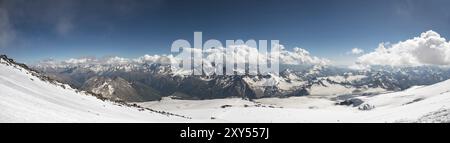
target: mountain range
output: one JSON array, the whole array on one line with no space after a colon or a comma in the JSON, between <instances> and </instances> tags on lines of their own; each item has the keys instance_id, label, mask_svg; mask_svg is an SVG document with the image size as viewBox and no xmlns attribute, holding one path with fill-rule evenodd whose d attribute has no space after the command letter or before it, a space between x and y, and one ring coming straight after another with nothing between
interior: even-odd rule
<instances>
[{"instance_id":1,"label":"mountain range","mask_svg":"<svg viewBox=\"0 0 450 143\"><path fill-rule=\"evenodd\" d=\"M180 99L213 99L234 97L238 97L248 99L256 99L270 97L284 97L318 95L332 95L353 94L366 95L398 91L406 89L416 85L428 85L440 82L450 78L450 69L446 68L429 66L409 67L400 67L379 66L364 70L355 70L347 68L323 65L298 65L294 66L285 64L280 66L280 74L258 75L181 75L179 70L175 70L166 62L160 60L150 62L129 62L95 63L86 62L78 63L54 63L50 64L46 63L37 64L32 67L45 75L63 83L66 83L76 88L92 92L113 100L132 102L152 101L161 99L168 96ZM264 86L270 82L271 86Z\"/></svg>"}]
</instances>

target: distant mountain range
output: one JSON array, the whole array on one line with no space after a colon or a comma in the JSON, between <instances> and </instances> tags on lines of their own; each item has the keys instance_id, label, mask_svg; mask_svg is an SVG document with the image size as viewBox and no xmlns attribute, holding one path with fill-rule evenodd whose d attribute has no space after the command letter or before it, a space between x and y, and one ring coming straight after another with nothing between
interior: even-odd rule
<instances>
[{"instance_id":1,"label":"distant mountain range","mask_svg":"<svg viewBox=\"0 0 450 143\"><path fill-rule=\"evenodd\" d=\"M450 78L450 69L431 66L395 68L391 67L373 67L369 70L353 70L346 68L340 68L331 66L317 65L307 65L299 66L281 65L281 72L278 74L262 75L255 76L249 75L235 75L187 76L178 73L181 71L173 71L169 64L158 62L116 62L114 63L84 63L70 64L66 63L52 64L36 64L33 68L56 80L69 84L77 88L99 94L108 99L134 102L141 101L147 101L158 100L162 97L170 96L174 98L185 99L212 99L234 97L240 97L250 99L269 97L282 97L316 95L366 94L373 94L382 92L397 91L405 89L415 85L428 85L443 81ZM269 82L272 86L264 86Z\"/></svg>"}]
</instances>

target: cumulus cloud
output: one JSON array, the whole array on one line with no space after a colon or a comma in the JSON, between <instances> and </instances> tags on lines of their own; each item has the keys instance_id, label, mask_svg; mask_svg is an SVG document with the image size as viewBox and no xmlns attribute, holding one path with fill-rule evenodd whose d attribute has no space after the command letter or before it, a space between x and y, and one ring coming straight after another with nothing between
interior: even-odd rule
<instances>
[{"instance_id":1,"label":"cumulus cloud","mask_svg":"<svg viewBox=\"0 0 450 143\"><path fill-rule=\"evenodd\" d=\"M357 48L353 48L350 52L347 53L349 54L358 55L364 53L364 50L362 49Z\"/></svg>"},{"instance_id":2,"label":"cumulus cloud","mask_svg":"<svg viewBox=\"0 0 450 143\"><path fill-rule=\"evenodd\" d=\"M420 36L393 44L384 43L380 43L378 47L372 52L363 55L359 57L356 62L352 67L367 67L372 65L393 66L420 66L429 65L446 66L450 65L450 42L436 32L431 30L423 33L422 32Z\"/></svg>"},{"instance_id":3,"label":"cumulus cloud","mask_svg":"<svg viewBox=\"0 0 450 143\"><path fill-rule=\"evenodd\" d=\"M145 63L156 63L166 65L173 63L176 63L180 60L178 60L172 55L147 55L147 54L145 55L131 60L131 61L142 64Z\"/></svg>"},{"instance_id":4,"label":"cumulus cloud","mask_svg":"<svg viewBox=\"0 0 450 143\"><path fill-rule=\"evenodd\" d=\"M37 64L39 66L52 66L83 65L116 65L133 64L156 63L166 65L173 63L181 63L182 56L179 54L175 55L146 55L132 59L114 56L110 57L106 57L99 59L92 57L72 58L64 61L58 62L53 60L49 61L42 61ZM258 51L257 48L246 46L248 45L233 45L236 51L234 55L226 52L227 49L222 47L210 49L203 51L202 55L195 58L194 62L194 66L199 66L203 65L204 69L213 70L215 65L217 64L215 60L220 56L224 57L225 59L229 59L233 56L237 63L244 63L250 66L256 66L258 62L254 57L258 57L264 61L271 60L272 56L263 54ZM278 45L279 50L279 60L280 64L297 65L325 65L330 64L330 60L313 56L306 50L301 48L295 48L291 51L286 50L283 45ZM187 48L183 49L196 53L202 52L201 50L192 48ZM193 54L196 55L201 55L199 54Z\"/></svg>"},{"instance_id":5,"label":"cumulus cloud","mask_svg":"<svg viewBox=\"0 0 450 143\"><path fill-rule=\"evenodd\" d=\"M307 64L314 65L325 65L330 64L330 61L328 59L316 57L317 56L312 56L307 50L300 48L297 47L293 49L293 51L282 50L281 54L280 55L280 60L282 64L299 65Z\"/></svg>"},{"instance_id":6,"label":"cumulus cloud","mask_svg":"<svg viewBox=\"0 0 450 143\"><path fill-rule=\"evenodd\" d=\"M280 64L297 65L326 65L331 63L328 59L316 57L311 55L307 50L297 47L293 48L293 51L286 50L283 45L276 45L276 47L280 49L279 53L270 53L273 54L279 54L279 58ZM251 64L257 64L257 60L250 59L246 60L246 58L253 58L257 57L263 60L270 60L273 56L264 54L259 52L257 48L252 47L245 45L234 45L231 47L235 48L235 55L233 55L235 58L237 63L245 62ZM209 62L213 62L216 57L221 56L230 58L232 56L230 53L226 52L226 48L221 48L209 49L203 53L203 57L204 57L203 61ZM195 52L202 52L198 49L191 49Z\"/></svg>"},{"instance_id":7,"label":"cumulus cloud","mask_svg":"<svg viewBox=\"0 0 450 143\"><path fill-rule=\"evenodd\" d=\"M153 63L157 61L161 56L157 55L152 55L154 56L150 55L147 55L146 53L146 55L139 57L133 60L136 62L141 63Z\"/></svg>"},{"instance_id":8,"label":"cumulus cloud","mask_svg":"<svg viewBox=\"0 0 450 143\"><path fill-rule=\"evenodd\" d=\"M115 56L110 56L108 57L104 57L100 59L98 59L95 57L91 57L71 58L66 60L60 61L59 61L52 59L47 59L40 61L39 61L38 65L44 66L42 65L51 66L58 66L77 65L87 65L98 64L103 65L101 64L112 65L129 64L133 60L126 58Z\"/></svg>"},{"instance_id":9,"label":"cumulus cloud","mask_svg":"<svg viewBox=\"0 0 450 143\"><path fill-rule=\"evenodd\" d=\"M85 57L83 58L71 58L62 62L62 63L67 64L81 64L94 63L99 61L96 58L90 57L89 58Z\"/></svg>"},{"instance_id":10,"label":"cumulus cloud","mask_svg":"<svg viewBox=\"0 0 450 143\"><path fill-rule=\"evenodd\" d=\"M226 50L230 50L223 47L218 47L210 49L204 49L204 50L193 48L184 48L179 54L164 56L166 55L152 55L154 56L147 55L137 58L132 61L142 63L176 64L181 64L184 55L182 51L187 51L188 53L192 53L194 60L193 59L194 72L199 73L205 72L206 73L211 73L218 72L215 70L220 70L222 66L225 67L227 62L231 59L235 59L235 63L241 65L236 67L233 71L240 73L245 73L246 68L251 68L256 69L258 65L258 57L260 61L273 61L274 55L272 54L279 54L279 64L298 65L326 65L331 62L327 59L321 58L313 56L306 50L301 48L295 48L291 51L286 50L283 45L274 45L279 51L275 53L266 54L259 52L257 48L251 47L247 45L233 45L228 48L234 48L235 52L233 53ZM174 67L174 70L179 70L179 67ZM188 55L190 58L191 54Z\"/></svg>"},{"instance_id":11,"label":"cumulus cloud","mask_svg":"<svg viewBox=\"0 0 450 143\"><path fill-rule=\"evenodd\" d=\"M307 64L312 65L326 65L331 63L330 60L313 56L306 50L301 48L296 47L291 51L286 50L283 45L277 45L280 46L279 58L281 64L298 65L303 65ZM200 65L203 64L209 65L215 62L215 59L220 56L231 59L232 55L226 52L226 48L222 47L217 47L219 48L208 49L202 52L200 49L188 48L183 49L196 54L193 54L195 59L202 59L200 60L194 60L194 64ZM257 48L246 46L248 45L233 45L236 54L233 55L237 63L257 64L257 61L251 59L247 60L247 58L258 57L264 60L270 60L270 55L265 55L260 53ZM145 55L134 59L128 59L126 63L132 62L139 63L152 63L167 64L180 62L182 58L181 54L169 55L149 55Z\"/></svg>"}]
</instances>

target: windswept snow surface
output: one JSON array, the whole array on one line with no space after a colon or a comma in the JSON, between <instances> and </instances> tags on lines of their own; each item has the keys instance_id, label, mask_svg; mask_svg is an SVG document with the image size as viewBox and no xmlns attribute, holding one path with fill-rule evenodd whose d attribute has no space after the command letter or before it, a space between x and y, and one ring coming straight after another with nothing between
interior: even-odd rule
<instances>
[{"instance_id":1,"label":"windswept snow surface","mask_svg":"<svg viewBox=\"0 0 450 143\"><path fill-rule=\"evenodd\" d=\"M62 85L53 84L47 81L44 81L34 76L27 70L19 66L12 64L7 65L7 61L0 59L0 122L187 122L189 119L173 116L169 116L145 110L140 112L138 108L130 107L116 103L100 100L95 97L82 92L78 92L66 85ZM65 87L64 89L61 85Z\"/></svg>"},{"instance_id":2,"label":"windswept snow surface","mask_svg":"<svg viewBox=\"0 0 450 143\"><path fill-rule=\"evenodd\" d=\"M138 103L143 106L172 112L211 122L450 122L450 80L448 80L437 84L429 86L417 86L404 91L379 95L361 96L353 97L364 101L361 105L354 107L355 106L336 105L337 102L328 96L312 96L281 98L266 98L250 101L235 98L229 99L199 100L201 101L185 100L177 100L169 98L164 98L160 101ZM358 108L364 105L375 108L368 110L361 110Z\"/></svg>"}]
</instances>

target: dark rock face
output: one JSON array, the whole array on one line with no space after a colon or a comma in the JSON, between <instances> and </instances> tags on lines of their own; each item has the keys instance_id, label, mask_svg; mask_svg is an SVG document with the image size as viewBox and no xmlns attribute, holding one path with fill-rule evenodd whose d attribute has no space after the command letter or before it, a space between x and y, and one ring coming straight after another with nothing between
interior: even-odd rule
<instances>
[{"instance_id":1,"label":"dark rock face","mask_svg":"<svg viewBox=\"0 0 450 143\"><path fill-rule=\"evenodd\" d=\"M182 95L184 96L177 98L188 99L212 99L232 97L239 97L251 99L265 97L270 97L280 94L276 87L266 87L260 94L256 94L254 90L248 84L243 78L243 76L212 76L208 77L202 76L185 76L187 77L174 76L170 73L170 69L162 66L149 66L149 68L144 70L140 69L135 71L109 71L93 74L94 72L85 68L79 67L63 69L43 70L47 75L55 77L64 82L85 90L104 95L117 100L132 101L140 101L157 100L164 96ZM152 97L147 97L149 90L150 90ZM109 92L109 89L114 89L114 92ZM299 92L295 94L303 94ZM126 86L129 84L133 86Z\"/></svg>"},{"instance_id":2,"label":"dark rock face","mask_svg":"<svg viewBox=\"0 0 450 143\"><path fill-rule=\"evenodd\" d=\"M364 104L360 106L359 105L358 109L361 110L365 111L374 109L376 107L373 105L368 104Z\"/></svg>"},{"instance_id":3,"label":"dark rock face","mask_svg":"<svg viewBox=\"0 0 450 143\"><path fill-rule=\"evenodd\" d=\"M337 103L339 105L343 105L356 107L359 106L365 102L360 99L356 98L349 98L351 99L347 99L341 102Z\"/></svg>"},{"instance_id":4,"label":"dark rock face","mask_svg":"<svg viewBox=\"0 0 450 143\"><path fill-rule=\"evenodd\" d=\"M120 77L114 77L112 78L108 77L104 77L94 76L85 82L85 83L81 88L84 90L90 91L94 93L99 94L106 98L113 100L135 102L152 100L156 100L160 98L158 92L144 85L136 84L131 83L124 79Z\"/></svg>"}]
</instances>

